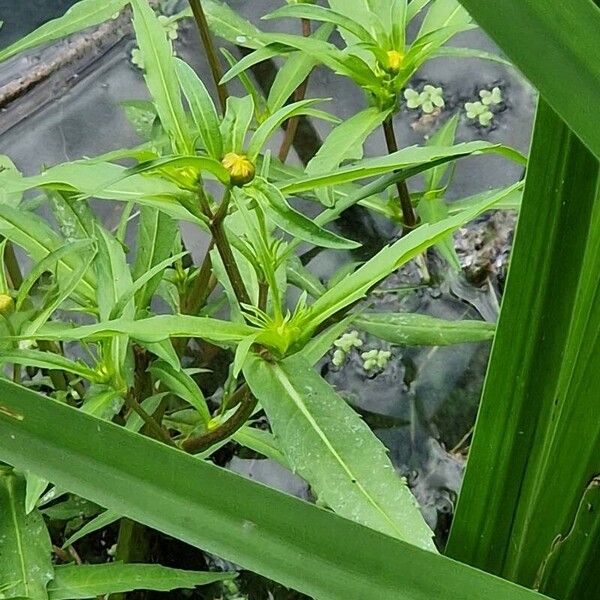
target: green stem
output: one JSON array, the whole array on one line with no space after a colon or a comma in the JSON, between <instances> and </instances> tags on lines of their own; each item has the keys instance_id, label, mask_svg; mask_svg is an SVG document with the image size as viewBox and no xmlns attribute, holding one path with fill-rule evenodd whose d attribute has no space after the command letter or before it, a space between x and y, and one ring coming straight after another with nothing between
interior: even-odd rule
<instances>
[{"instance_id":1,"label":"green stem","mask_svg":"<svg viewBox=\"0 0 600 600\"><path fill-rule=\"evenodd\" d=\"M208 25L205 13L200 0L189 0L201 39L207 56L213 79L217 89L219 100L223 113L226 111L226 103L228 96L228 92L226 86L220 82L223 75L221 67L215 47Z\"/></svg>"},{"instance_id":2,"label":"green stem","mask_svg":"<svg viewBox=\"0 0 600 600\"><path fill-rule=\"evenodd\" d=\"M406 181L396 182L403 218L403 234L407 233L418 225L418 220L412 204ZM393 123L391 115L383 123L383 127L387 148L390 154L398 151L397 143Z\"/></svg>"}]
</instances>

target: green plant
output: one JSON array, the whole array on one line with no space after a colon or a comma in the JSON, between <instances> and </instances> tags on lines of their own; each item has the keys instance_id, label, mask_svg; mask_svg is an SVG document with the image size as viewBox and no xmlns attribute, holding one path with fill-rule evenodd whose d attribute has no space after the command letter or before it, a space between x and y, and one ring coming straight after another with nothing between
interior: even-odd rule
<instances>
[{"instance_id":1,"label":"green plant","mask_svg":"<svg viewBox=\"0 0 600 600\"><path fill-rule=\"evenodd\" d=\"M543 596L441 556L406 484L395 472L382 444L336 391L313 368L334 344L338 363L361 342L352 325L393 345L442 345L491 339L495 327L473 320L448 322L421 315L376 313L361 301L390 274L434 245L454 270L460 268L450 235L482 212L503 205L518 206L522 182L447 205L444 198L456 159L489 152L524 163L515 150L487 142L455 143L457 118L449 119L424 146L398 149L391 118L415 73L428 59L450 55L503 60L478 51L445 47L446 42L474 25L468 14L455 0L368 2L290 3L269 16L301 18L303 36L262 33L219 2L195 0L178 18L195 17L219 95L218 108L192 68L173 54L172 39L146 0L116 0L105 4L83 0L62 17L1 52L0 59L103 21L130 5L144 76L153 102L126 105L129 114L145 114L147 138L139 146L50 167L37 176L25 177L5 158L0 205L0 329L0 362L13 368L0 378L0 498L5 536L0 535L2 590L3 597L82 598L140 588L165 590L230 579L229 574L178 571L133 562L135 528L152 527L319 598L411 598L440 597L539 598ZM326 286L299 260L298 247L355 250L361 242L341 236L329 226L355 204L391 220L406 234ZM126 561L109 565L53 565L41 511L58 506L68 512L72 496L53 504L63 489L94 502L91 521L64 541L67 547L88 534L120 521L117 555ZM273 459L306 479L322 508L312 506L244 480L210 463L215 451L232 441ZM365 92L369 106L344 122L316 107L324 100L305 98L306 80L318 62L350 78ZM304 169L284 164L299 117L319 118L336 125ZM244 71L250 66L276 56L287 59L265 98ZM207 25L218 35L253 50L224 76ZM190 222L209 242L201 263L193 264L179 236L179 222ZM114 236L92 211L90 199L123 203L121 222ZM58 228L23 205L22 193L34 188L44 192ZM363 158L363 142L381 125L389 149L386 156ZM139 207L135 259L129 259L124 243L132 208ZM375 349L363 354L365 370L385 369L390 352ZM214 394L201 376L220 362L226 367ZM415 40L407 44L406 25L428 8ZM23 275L12 248L17 245L32 258L32 267ZM319 214L312 220L295 207L297 197L313 202ZM277 159L269 148L276 131L287 122L286 133ZM248 95L231 97L225 84L238 76ZM410 194L405 180L423 173L424 190ZM257 412L264 410L271 432L254 427ZM336 27L347 45L342 50L327 41ZM429 90L422 108L441 103L440 93ZM201 362L190 351L190 340L212 359ZM584 534L588 524L580 510L573 521ZM495 89L481 101L500 101ZM310 21L324 23L314 33ZM585 497L595 499L592 483ZM168 308L156 311L157 298Z\"/></svg>"}]
</instances>

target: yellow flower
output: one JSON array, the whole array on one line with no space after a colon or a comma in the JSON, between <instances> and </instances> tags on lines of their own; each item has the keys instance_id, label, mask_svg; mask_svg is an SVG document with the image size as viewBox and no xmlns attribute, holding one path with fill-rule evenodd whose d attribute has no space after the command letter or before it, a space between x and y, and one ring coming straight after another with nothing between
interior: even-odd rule
<instances>
[{"instance_id":1,"label":"yellow flower","mask_svg":"<svg viewBox=\"0 0 600 600\"><path fill-rule=\"evenodd\" d=\"M404 54L398 51L394 50L387 51L387 58L388 62L387 66L387 70L392 73L398 73L402 65L404 58Z\"/></svg>"},{"instance_id":2,"label":"yellow flower","mask_svg":"<svg viewBox=\"0 0 600 600\"><path fill-rule=\"evenodd\" d=\"M231 182L234 186L242 186L253 180L255 175L255 165L244 155L231 152L226 154L222 160L222 164L229 173Z\"/></svg>"},{"instance_id":3,"label":"yellow flower","mask_svg":"<svg viewBox=\"0 0 600 600\"><path fill-rule=\"evenodd\" d=\"M0 296L0 314L7 314L13 311L14 306L14 302L11 296L7 294L2 293Z\"/></svg>"}]
</instances>

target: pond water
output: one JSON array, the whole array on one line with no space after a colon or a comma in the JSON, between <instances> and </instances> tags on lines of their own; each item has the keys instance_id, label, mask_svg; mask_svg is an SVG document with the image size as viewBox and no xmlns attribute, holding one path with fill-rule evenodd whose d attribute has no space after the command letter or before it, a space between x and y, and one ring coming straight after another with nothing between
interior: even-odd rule
<instances>
[{"instance_id":1,"label":"pond water","mask_svg":"<svg viewBox=\"0 0 600 600\"><path fill-rule=\"evenodd\" d=\"M489 344L465 344L446 348L409 349L393 348L390 364L381 374L366 376L357 353L340 369L333 366L329 356L318 365L324 375L366 419L389 449L391 457L399 471L408 477L427 519L443 541L460 484L464 465L460 451L452 452L473 425L489 350ZM148 98L140 72L130 61L133 41L127 36L90 52L53 73L50 78L0 111L0 153L9 155L23 172L31 175L44 166L137 144L138 138L125 118L119 102ZM416 111L401 111L395 118L400 145L423 144L428 136L452 114L461 114L457 141L482 139L508 144L524 152L528 149L535 98L530 86L511 68L485 61L445 59L429 63L412 84L415 88L426 82L444 87L446 109L436 118L421 117ZM421 312L451 319L474 318L494 320L497 310L497 291L504 275L505 263L489 264L490 276L478 288L464 279L447 279L437 260L432 259L431 270L439 275L435 284L407 292L401 288L415 286L416 274L410 267L390 277L375 296L375 310ZM521 176L521 168L498 157L481 156L459 161L447 198L455 199L511 183ZM48 18L61 14L74 0L16 2L0 0L0 13L6 22L0 33L0 46L6 45ZM311 75L308 96L335 99L328 109L344 119L366 106L364 97L352 84L322 68ZM304 482L266 461L234 456L229 466L238 472L297 495L309 497ZM370 253L398 234L390 224L359 211L350 211L342 225L363 241ZM505 101L491 128L481 128L465 117L463 103L476 99L479 89L501 87ZM502 256L509 248L511 219L492 223L487 215L465 232L491 247L490 256ZM51 49L34 52L0 65L0 88L60 51L65 47L60 43ZM181 27L177 48L179 54L193 65L207 82L211 80L195 30L187 23ZM350 253L319 252L308 264L318 276L327 279L346 261L358 258ZM231 5L254 20L272 8L270 0L231 0ZM191 227L183 226L184 241L196 260L203 256L208 241ZM496 52L495 47L478 29L459 37L452 43ZM96 206L109 226L116 224L122 207L107 202ZM382 135L376 133L367 142L365 151L368 156L386 153ZM294 23L263 21L259 26L293 30ZM321 122L313 124L321 138L326 135L330 125ZM364 348L385 347L375 339L364 336ZM278 590L276 598L300 597ZM253 584L263 589L260 580L253 578Z\"/></svg>"}]
</instances>

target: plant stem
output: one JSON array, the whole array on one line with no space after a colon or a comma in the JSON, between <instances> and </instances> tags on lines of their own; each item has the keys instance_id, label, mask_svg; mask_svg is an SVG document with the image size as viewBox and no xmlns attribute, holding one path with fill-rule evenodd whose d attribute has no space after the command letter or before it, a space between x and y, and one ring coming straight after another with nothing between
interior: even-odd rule
<instances>
[{"instance_id":1,"label":"plant stem","mask_svg":"<svg viewBox=\"0 0 600 600\"><path fill-rule=\"evenodd\" d=\"M214 82L216 86L221 108L224 114L226 107L226 103L228 96L228 92L226 86L220 82L223 75L222 70L211 34L208 25L205 13L200 0L189 0L190 4L209 64Z\"/></svg>"},{"instance_id":2,"label":"plant stem","mask_svg":"<svg viewBox=\"0 0 600 600\"><path fill-rule=\"evenodd\" d=\"M251 301L242 278L226 234L223 224L228 208L231 195L231 191L227 190L217 211L211 218L210 223L210 227L214 242L216 246L237 299L240 304L250 305ZM201 194L205 193L201 189Z\"/></svg>"},{"instance_id":3,"label":"plant stem","mask_svg":"<svg viewBox=\"0 0 600 600\"><path fill-rule=\"evenodd\" d=\"M252 414L257 404L257 400L251 393L247 384L243 384L230 398L230 404L228 408L239 406L238 410L226 421L216 428L202 435L185 440L181 446L183 450L191 454L197 454L226 439L235 433L249 418Z\"/></svg>"},{"instance_id":4,"label":"plant stem","mask_svg":"<svg viewBox=\"0 0 600 600\"><path fill-rule=\"evenodd\" d=\"M416 227L418 220L411 202L410 195L405 181L401 181L396 183L398 193L403 217L403 234L408 232ZM391 116L383 122L383 127L387 148L390 154L398 151L397 143L392 118Z\"/></svg>"},{"instance_id":5,"label":"plant stem","mask_svg":"<svg viewBox=\"0 0 600 600\"><path fill-rule=\"evenodd\" d=\"M158 424L141 406L134 397L134 393L124 395L125 405L139 415L152 433L154 437L168 445L172 446L174 445L171 439L168 435Z\"/></svg>"},{"instance_id":6,"label":"plant stem","mask_svg":"<svg viewBox=\"0 0 600 600\"><path fill-rule=\"evenodd\" d=\"M212 263L210 254L214 246L214 240L211 240L202 263L200 267L199 272L192 285L182 306L183 314L196 315L206 302L210 293L210 283L212 272Z\"/></svg>"},{"instance_id":7,"label":"plant stem","mask_svg":"<svg viewBox=\"0 0 600 600\"><path fill-rule=\"evenodd\" d=\"M288 120L286 127L284 136L278 154L279 160L283 163L285 162L295 138L299 123L300 117L298 116L294 116ZM301 83L295 91L293 100L296 102L303 100L306 94L309 79L308 75L305 80ZM302 18L302 33L304 37L310 37L311 33L311 23L309 19Z\"/></svg>"},{"instance_id":8,"label":"plant stem","mask_svg":"<svg viewBox=\"0 0 600 600\"><path fill-rule=\"evenodd\" d=\"M21 286L23 279L17 259L11 242L9 240L6 244L4 254L4 263L13 288L17 289Z\"/></svg>"}]
</instances>

